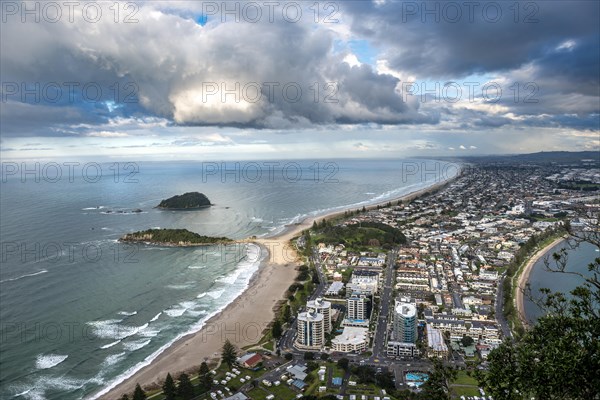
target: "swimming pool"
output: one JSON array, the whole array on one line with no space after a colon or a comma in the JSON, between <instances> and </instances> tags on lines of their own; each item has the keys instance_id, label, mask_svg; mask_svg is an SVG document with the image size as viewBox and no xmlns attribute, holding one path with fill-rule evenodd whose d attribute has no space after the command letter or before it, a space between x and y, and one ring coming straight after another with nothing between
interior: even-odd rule
<instances>
[{"instance_id":1,"label":"swimming pool","mask_svg":"<svg viewBox=\"0 0 600 400\"><path fill-rule=\"evenodd\" d=\"M419 372L406 372L405 374L405 378L407 385L413 387L417 387L421 386L424 382L428 380L429 375L427 373Z\"/></svg>"}]
</instances>

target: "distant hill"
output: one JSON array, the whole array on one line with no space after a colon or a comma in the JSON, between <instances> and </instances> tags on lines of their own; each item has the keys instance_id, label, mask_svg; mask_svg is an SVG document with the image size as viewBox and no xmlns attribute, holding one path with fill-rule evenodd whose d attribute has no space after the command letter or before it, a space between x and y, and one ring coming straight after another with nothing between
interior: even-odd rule
<instances>
[{"instance_id":1,"label":"distant hill","mask_svg":"<svg viewBox=\"0 0 600 400\"><path fill-rule=\"evenodd\" d=\"M469 161L502 162L531 162L545 164L555 163L564 164L579 164L583 160L593 160L598 164L600 164L600 152L596 151L583 151L579 152L557 151L540 152L527 154L505 155L491 155L483 156L461 157L464 159Z\"/></svg>"},{"instance_id":2,"label":"distant hill","mask_svg":"<svg viewBox=\"0 0 600 400\"><path fill-rule=\"evenodd\" d=\"M204 194L197 192L189 192L182 195L177 195L165 200L162 200L157 207L162 209L183 210L196 209L211 206L211 202Z\"/></svg>"},{"instance_id":3,"label":"distant hill","mask_svg":"<svg viewBox=\"0 0 600 400\"><path fill-rule=\"evenodd\" d=\"M579 162L584 159L591 159L600 162L600 152L590 151L573 152L563 151L552 151L550 152L541 152L526 154L514 155L510 158L526 161L549 162L558 162L562 163Z\"/></svg>"}]
</instances>

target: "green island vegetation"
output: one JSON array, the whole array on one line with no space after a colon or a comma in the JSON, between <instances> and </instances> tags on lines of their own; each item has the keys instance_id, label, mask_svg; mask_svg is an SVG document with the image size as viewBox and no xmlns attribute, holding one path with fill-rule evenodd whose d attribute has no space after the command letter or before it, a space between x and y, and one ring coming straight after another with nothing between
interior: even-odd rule
<instances>
[{"instance_id":1,"label":"green island vegetation","mask_svg":"<svg viewBox=\"0 0 600 400\"><path fill-rule=\"evenodd\" d=\"M319 224L312 225L316 233L312 239L313 243L339 244L343 244L348 247L358 250L368 249L370 247L380 247L384 249L390 249L395 246L406 243L406 236L398 229L383 223L375 222L364 222L342 226L343 225L333 225L328 221L323 221Z\"/></svg>"},{"instance_id":2,"label":"green island vegetation","mask_svg":"<svg viewBox=\"0 0 600 400\"><path fill-rule=\"evenodd\" d=\"M211 202L204 194L197 192L189 192L182 195L177 195L167 199L161 201L157 207L164 209L183 210L196 209L211 206Z\"/></svg>"},{"instance_id":3,"label":"green island vegetation","mask_svg":"<svg viewBox=\"0 0 600 400\"><path fill-rule=\"evenodd\" d=\"M184 246L215 244L228 243L233 242L232 239L225 237L213 237L201 235L187 230L188 229L168 229L151 229L125 234L120 240L123 242L145 242L154 244Z\"/></svg>"}]
</instances>

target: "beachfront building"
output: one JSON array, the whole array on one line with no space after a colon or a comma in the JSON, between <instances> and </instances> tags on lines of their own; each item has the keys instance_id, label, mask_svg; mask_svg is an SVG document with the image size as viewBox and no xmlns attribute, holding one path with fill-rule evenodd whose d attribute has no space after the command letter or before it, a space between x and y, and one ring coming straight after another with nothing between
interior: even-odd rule
<instances>
[{"instance_id":1,"label":"beachfront building","mask_svg":"<svg viewBox=\"0 0 600 400\"><path fill-rule=\"evenodd\" d=\"M417 339L417 311L415 303L403 298L399 300L396 300L395 304L393 322L393 335L395 342L415 343Z\"/></svg>"},{"instance_id":2,"label":"beachfront building","mask_svg":"<svg viewBox=\"0 0 600 400\"><path fill-rule=\"evenodd\" d=\"M346 300L347 313L346 318L354 320L369 320L369 315L368 304L369 300L365 295L355 292Z\"/></svg>"},{"instance_id":3,"label":"beachfront building","mask_svg":"<svg viewBox=\"0 0 600 400\"><path fill-rule=\"evenodd\" d=\"M428 342L427 352L429 357L435 357L444 358L448 356L448 349L446 345L441 331L435 328L431 324L427 324L427 344Z\"/></svg>"},{"instance_id":4,"label":"beachfront building","mask_svg":"<svg viewBox=\"0 0 600 400\"><path fill-rule=\"evenodd\" d=\"M345 326L341 334L332 339L332 350L338 352L350 352L359 353L367 350L369 343L368 328L352 327Z\"/></svg>"},{"instance_id":5,"label":"beachfront building","mask_svg":"<svg viewBox=\"0 0 600 400\"><path fill-rule=\"evenodd\" d=\"M247 353L241 357L239 357L236 361L238 364L246 368L253 368L263 361L263 357L260 354L252 352L251 353Z\"/></svg>"},{"instance_id":6,"label":"beachfront building","mask_svg":"<svg viewBox=\"0 0 600 400\"><path fill-rule=\"evenodd\" d=\"M313 301L307 301L307 310L313 309L319 314L323 315L325 333L329 333L332 329L331 314L331 303L322 299L323 298L318 298Z\"/></svg>"},{"instance_id":7,"label":"beachfront building","mask_svg":"<svg viewBox=\"0 0 600 400\"><path fill-rule=\"evenodd\" d=\"M304 350L320 350L323 346L325 342L324 319L323 314L317 313L315 309L309 309L308 311L299 313L297 320L297 336L294 345L296 348Z\"/></svg>"}]
</instances>

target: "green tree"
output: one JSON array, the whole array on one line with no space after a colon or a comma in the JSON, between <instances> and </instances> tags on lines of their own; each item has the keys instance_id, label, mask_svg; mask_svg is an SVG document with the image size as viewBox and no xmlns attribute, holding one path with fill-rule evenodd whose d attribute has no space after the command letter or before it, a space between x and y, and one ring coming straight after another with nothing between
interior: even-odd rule
<instances>
[{"instance_id":1,"label":"green tree","mask_svg":"<svg viewBox=\"0 0 600 400\"><path fill-rule=\"evenodd\" d=\"M195 393L194 392L194 388L190 380L188 375L184 373L179 375L178 384L178 396L185 400L190 400L194 397Z\"/></svg>"},{"instance_id":2,"label":"green tree","mask_svg":"<svg viewBox=\"0 0 600 400\"><path fill-rule=\"evenodd\" d=\"M293 354L291 353L286 353L284 357L287 361L291 361L293 358Z\"/></svg>"},{"instance_id":3,"label":"green tree","mask_svg":"<svg viewBox=\"0 0 600 400\"><path fill-rule=\"evenodd\" d=\"M305 361L306 360L314 360L314 353L310 352L305 352L303 357Z\"/></svg>"},{"instance_id":4,"label":"green tree","mask_svg":"<svg viewBox=\"0 0 600 400\"><path fill-rule=\"evenodd\" d=\"M176 387L173 379L170 374L171 373L168 373L164 382L162 386L163 391L166 400L174 400L176 396L177 392L177 388Z\"/></svg>"},{"instance_id":5,"label":"green tree","mask_svg":"<svg viewBox=\"0 0 600 400\"><path fill-rule=\"evenodd\" d=\"M308 361L306 365L307 367L307 371L310 372L311 372L319 368L319 366L317 362L313 361Z\"/></svg>"},{"instance_id":6,"label":"green tree","mask_svg":"<svg viewBox=\"0 0 600 400\"><path fill-rule=\"evenodd\" d=\"M437 358L432 358L433 368L429 375L428 379L421 387L424 398L430 400L446 400L451 399L451 391L450 386L453 381L456 380L457 374L457 370L452 367L452 366L444 364L444 362Z\"/></svg>"},{"instance_id":7,"label":"green tree","mask_svg":"<svg viewBox=\"0 0 600 400\"><path fill-rule=\"evenodd\" d=\"M385 372L377 373L375 377L377 385L383 389L384 389L389 393L395 391L395 386L393 374L389 371L383 371Z\"/></svg>"},{"instance_id":8,"label":"green tree","mask_svg":"<svg viewBox=\"0 0 600 400\"><path fill-rule=\"evenodd\" d=\"M291 318L291 307L287 304L285 304L282 311L281 315L281 319L283 323L287 323Z\"/></svg>"},{"instance_id":9,"label":"green tree","mask_svg":"<svg viewBox=\"0 0 600 400\"><path fill-rule=\"evenodd\" d=\"M348 371L349 365L349 359L345 358L340 358L337 363L338 367L344 370L344 371Z\"/></svg>"},{"instance_id":10,"label":"green tree","mask_svg":"<svg viewBox=\"0 0 600 400\"><path fill-rule=\"evenodd\" d=\"M222 362L226 363L227 364L229 368L231 368L235 362L237 358L237 351L234 345L227 339L224 344L222 348Z\"/></svg>"},{"instance_id":11,"label":"green tree","mask_svg":"<svg viewBox=\"0 0 600 400\"><path fill-rule=\"evenodd\" d=\"M485 373L476 369L475 376L481 385L486 388L486 392L493 393L494 398L501 400L518 400L522 399L522 395L513 389L522 386L519 382L520 377L515 372L518 367L516 352L512 344L508 341L506 341L488 355L488 369Z\"/></svg>"},{"instance_id":12,"label":"green tree","mask_svg":"<svg viewBox=\"0 0 600 400\"><path fill-rule=\"evenodd\" d=\"M210 370L206 362L202 362L200 366L198 375L199 377L199 381L200 389L203 391L208 391L211 389L213 381L212 377L210 373Z\"/></svg>"},{"instance_id":13,"label":"green tree","mask_svg":"<svg viewBox=\"0 0 600 400\"><path fill-rule=\"evenodd\" d=\"M353 373L357 376L358 380L359 383L363 384L367 384L373 382L375 375L375 371L372 367L363 365L359 365L361 366L358 366L353 369Z\"/></svg>"},{"instance_id":14,"label":"green tree","mask_svg":"<svg viewBox=\"0 0 600 400\"><path fill-rule=\"evenodd\" d=\"M282 336L283 332L282 325L281 327L281 323L278 319L276 320L275 320L272 326L271 331L273 338L278 339Z\"/></svg>"},{"instance_id":15,"label":"green tree","mask_svg":"<svg viewBox=\"0 0 600 400\"><path fill-rule=\"evenodd\" d=\"M129 396L127 394L123 394L123 395L120 400L129 400Z\"/></svg>"},{"instance_id":16,"label":"green tree","mask_svg":"<svg viewBox=\"0 0 600 400\"><path fill-rule=\"evenodd\" d=\"M320 282L320 280L317 272L315 270L312 274L312 282L315 284L319 284Z\"/></svg>"},{"instance_id":17,"label":"green tree","mask_svg":"<svg viewBox=\"0 0 600 400\"><path fill-rule=\"evenodd\" d=\"M138 383L136 386L133 395L133 400L146 400L147 398L146 394Z\"/></svg>"},{"instance_id":18,"label":"green tree","mask_svg":"<svg viewBox=\"0 0 600 400\"><path fill-rule=\"evenodd\" d=\"M473 345L474 341L474 340L472 337L464 335L461 339L461 343L463 347L467 347Z\"/></svg>"}]
</instances>

